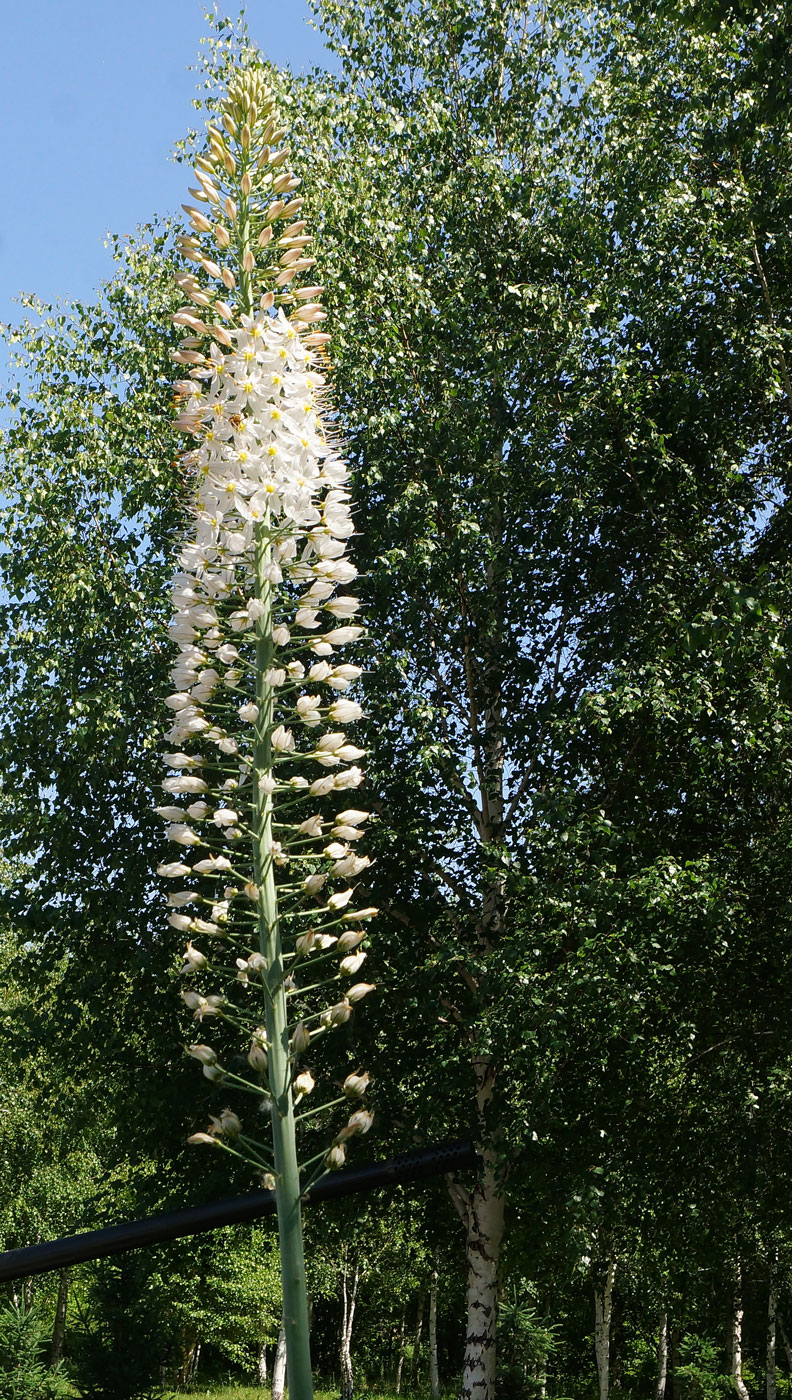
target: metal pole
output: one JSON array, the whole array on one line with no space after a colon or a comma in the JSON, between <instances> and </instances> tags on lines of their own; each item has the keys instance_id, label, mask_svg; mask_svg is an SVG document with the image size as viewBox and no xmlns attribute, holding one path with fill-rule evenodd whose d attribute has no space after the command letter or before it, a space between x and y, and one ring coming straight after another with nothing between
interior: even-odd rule
<instances>
[{"instance_id":1,"label":"metal pole","mask_svg":"<svg viewBox=\"0 0 792 1400\"><path fill-rule=\"evenodd\" d=\"M259 1191L238 1197L161 1214L148 1219L128 1222L0 1254L0 1282L62 1269L81 1262L257 1219L276 1213L276 1197L273 1191ZM442 1173L477 1168L478 1160L473 1144L464 1141L440 1144L415 1150L384 1161L349 1168L329 1174L314 1185L304 1198L307 1205L365 1191L418 1181Z\"/></svg>"}]
</instances>

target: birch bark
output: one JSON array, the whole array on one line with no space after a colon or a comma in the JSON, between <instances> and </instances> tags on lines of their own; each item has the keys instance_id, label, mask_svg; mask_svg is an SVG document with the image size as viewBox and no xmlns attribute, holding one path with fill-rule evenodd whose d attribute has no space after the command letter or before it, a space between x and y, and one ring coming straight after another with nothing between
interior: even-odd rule
<instances>
[{"instance_id":1,"label":"birch bark","mask_svg":"<svg viewBox=\"0 0 792 1400\"><path fill-rule=\"evenodd\" d=\"M594 1292L595 1302L595 1351L599 1391L599 1400L608 1400L610 1389L610 1334L613 1300L613 1289L616 1267L616 1258L611 1258L608 1262L603 1274L595 1284Z\"/></svg>"},{"instance_id":2,"label":"birch bark","mask_svg":"<svg viewBox=\"0 0 792 1400\"><path fill-rule=\"evenodd\" d=\"M668 1361L668 1322L667 1313L663 1311L659 1323L658 1330L656 1376L653 1396L655 1400L664 1400L666 1388Z\"/></svg>"},{"instance_id":3,"label":"birch bark","mask_svg":"<svg viewBox=\"0 0 792 1400\"><path fill-rule=\"evenodd\" d=\"M58 1290L49 1361L50 1367L55 1368L63 1359L70 1276L70 1269L62 1269L59 1275Z\"/></svg>"},{"instance_id":4,"label":"birch bark","mask_svg":"<svg viewBox=\"0 0 792 1400\"><path fill-rule=\"evenodd\" d=\"M771 1283L768 1296L768 1321L766 1359L766 1400L776 1400L777 1392L777 1374L776 1361L777 1339L777 1307L775 1293Z\"/></svg>"},{"instance_id":5,"label":"birch bark","mask_svg":"<svg viewBox=\"0 0 792 1400\"><path fill-rule=\"evenodd\" d=\"M439 1396L439 1381L437 1335L437 1310L438 1272L436 1263L432 1271L430 1282L429 1307L429 1362L430 1392L434 1400Z\"/></svg>"},{"instance_id":6,"label":"birch bark","mask_svg":"<svg viewBox=\"0 0 792 1400\"><path fill-rule=\"evenodd\" d=\"M342 1278L342 1299L343 1303L340 1351L341 1381L341 1392L342 1400L351 1400L354 1390L354 1374L351 1353L351 1341L360 1273L358 1264L353 1270L351 1289L348 1284L348 1268L347 1253L345 1248Z\"/></svg>"},{"instance_id":7,"label":"birch bark","mask_svg":"<svg viewBox=\"0 0 792 1400\"><path fill-rule=\"evenodd\" d=\"M731 1372L734 1388L740 1400L750 1400L749 1394L743 1378L742 1336L743 1313L741 1268L738 1263L735 1279L735 1289L733 1302L731 1326Z\"/></svg>"},{"instance_id":8,"label":"birch bark","mask_svg":"<svg viewBox=\"0 0 792 1400\"><path fill-rule=\"evenodd\" d=\"M286 1374L286 1337L284 1323L281 1319L272 1373L272 1400L283 1400L285 1388Z\"/></svg>"},{"instance_id":9,"label":"birch bark","mask_svg":"<svg viewBox=\"0 0 792 1400\"><path fill-rule=\"evenodd\" d=\"M395 1392L396 1396L400 1396L405 1353L406 1327L406 1311L404 1308L401 1313L399 1344L399 1350L395 1384Z\"/></svg>"}]
</instances>

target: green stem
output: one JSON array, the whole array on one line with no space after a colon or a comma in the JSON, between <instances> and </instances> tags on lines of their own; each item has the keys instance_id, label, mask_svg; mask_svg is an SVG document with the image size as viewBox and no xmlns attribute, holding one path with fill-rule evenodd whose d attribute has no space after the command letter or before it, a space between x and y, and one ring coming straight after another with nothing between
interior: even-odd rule
<instances>
[{"instance_id":1,"label":"green stem","mask_svg":"<svg viewBox=\"0 0 792 1400\"><path fill-rule=\"evenodd\" d=\"M266 960L269 995L265 1004L269 1083L273 1102L272 1125L285 1332L286 1336L288 1384L291 1400L313 1400L307 1298L302 1236L299 1169L297 1160L283 958L274 870L270 852L273 830L273 795L259 792L256 785L253 851L256 883L259 889L258 922L260 951ZM272 549L269 519L255 526L255 561L257 592L264 609L257 623L256 658L256 701L260 713L255 727L254 774L270 773L272 766L271 732L274 715L274 690L264 679L273 659L271 586L266 577Z\"/></svg>"}]
</instances>

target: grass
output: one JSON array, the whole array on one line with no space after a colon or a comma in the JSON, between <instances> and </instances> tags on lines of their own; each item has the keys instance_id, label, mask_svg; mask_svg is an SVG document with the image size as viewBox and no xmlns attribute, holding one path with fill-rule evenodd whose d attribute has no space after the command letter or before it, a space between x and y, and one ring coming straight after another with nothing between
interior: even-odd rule
<instances>
[{"instance_id":1,"label":"grass","mask_svg":"<svg viewBox=\"0 0 792 1400\"><path fill-rule=\"evenodd\" d=\"M270 1400L270 1386L223 1385L219 1383L210 1387L187 1391L190 1400ZM392 1393L361 1390L357 1392L361 1400L388 1400L396 1400ZM339 1390L314 1389L314 1400L339 1400Z\"/></svg>"}]
</instances>

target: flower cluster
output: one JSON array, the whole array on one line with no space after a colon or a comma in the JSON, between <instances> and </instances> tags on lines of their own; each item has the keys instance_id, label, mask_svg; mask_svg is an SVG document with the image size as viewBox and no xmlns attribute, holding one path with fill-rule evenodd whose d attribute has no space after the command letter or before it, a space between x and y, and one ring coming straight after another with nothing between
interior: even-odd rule
<instances>
[{"instance_id":1,"label":"flower cluster","mask_svg":"<svg viewBox=\"0 0 792 1400\"><path fill-rule=\"evenodd\" d=\"M346 591L358 572L346 553L353 530L346 465L328 428L333 418L326 382L320 287L295 288L295 278L312 266L294 176L286 172L274 102L258 74L243 73L223 108L224 130L210 126L208 150L197 162L195 195L207 210L186 206L194 232L181 240L182 252L201 270L181 272L176 280L189 301L173 318L187 333L174 357L187 376L176 384L177 424L193 440L183 459L188 483L189 525L174 583L171 636L179 651L173 670L164 804L157 808L180 855L157 869L171 883L169 922L187 936L184 1000L198 1022L218 1017L244 1034L247 1071L238 1075L203 1042L189 1047L208 1079L266 1099L274 1123L274 1184L283 1170L283 1136L316 1086L310 1070L299 1066L318 1037L347 1022L354 1006L374 988L361 979L367 924L377 910L355 907L355 887L370 861L355 848L370 814L349 801L364 779L346 726L362 717L361 705L347 694L362 673L344 650L361 636L358 599ZM273 1148L246 1133L237 1114L227 1108L190 1141L217 1144L268 1171L273 1167ZM349 1137L368 1131L372 1115L359 1106L318 1158L317 1172L342 1165ZM358 1071L347 1076L335 1104L362 1097L369 1079Z\"/></svg>"}]
</instances>

